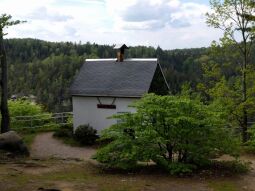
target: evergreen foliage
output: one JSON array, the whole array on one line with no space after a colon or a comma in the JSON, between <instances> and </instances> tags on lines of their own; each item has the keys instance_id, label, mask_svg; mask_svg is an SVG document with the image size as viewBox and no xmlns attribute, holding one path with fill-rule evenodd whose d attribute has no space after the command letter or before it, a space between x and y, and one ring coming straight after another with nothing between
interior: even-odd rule
<instances>
[{"instance_id":1,"label":"evergreen foliage","mask_svg":"<svg viewBox=\"0 0 255 191\"><path fill-rule=\"evenodd\" d=\"M49 111L58 112L67 111L71 111L71 104L69 92L69 88L74 77L78 72L84 62L85 58L115 58L117 53L113 50L113 46L92 44L88 42L86 44L66 42L59 43L49 42L33 39L6 39L5 42L7 54L9 77L8 85L9 89L9 97L12 95L23 96L32 95L36 96L38 102L46 106ZM162 66L166 78L169 84L171 92L175 94L179 92L182 84L186 81L189 81L194 88L201 75L201 70L200 63L196 61L200 56L206 52L206 48L197 49L169 50L163 50L159 47L156 49L152 47L138 46L136 47L131 47L126 53L126 57L131 58L145 58L158 57Z\"/></svg>"}]
</instances>

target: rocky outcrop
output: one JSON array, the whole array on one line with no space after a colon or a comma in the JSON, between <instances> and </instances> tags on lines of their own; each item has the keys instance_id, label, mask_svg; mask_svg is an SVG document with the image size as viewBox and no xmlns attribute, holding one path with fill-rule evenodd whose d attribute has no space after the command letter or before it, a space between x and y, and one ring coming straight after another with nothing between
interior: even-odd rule
<instances>
[{"instance_id":1,"label":"rocky outcrop","mask_svg":"<svg viewBox=\"0 0 255 191\"><path fill-rule=\"evenodd\" d=\"M22 140L22 139L17 133L13 131L11 131L1 134L0 135L0 149L3 150L14 153L25 155L29 156L29 152L28 149Z\"/></svg>"}]
</instances>

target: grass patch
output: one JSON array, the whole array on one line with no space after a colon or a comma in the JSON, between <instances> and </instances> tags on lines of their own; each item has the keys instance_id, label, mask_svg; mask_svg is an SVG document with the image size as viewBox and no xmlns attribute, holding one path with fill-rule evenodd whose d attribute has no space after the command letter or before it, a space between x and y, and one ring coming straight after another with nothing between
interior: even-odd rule
<instances>
[{"instance_id":1,"label":"grass patch","mask_svg":"<svg viewBox=\"0 0 255 191\"><path fill-rule=\"evenodd\" d=\"M56 138L60 140L64 143L71 146L81 146L81 144L77 141L75 139L73 133L73 126L71 124L61 125L58 129L56 129L53 135Z\"/></svg>"},{"instance_id":2,"label":"grass patch","mask_svg":"<svg viewBox=\"0 0 255 191\"><path fill-rule=\"evenodd\" d=\"M46 132L55 131L61 127L57 124L54 124L53 122L53 124L45 126L40 127L36 127L32 128L34 127L19 128L15 128L11 129L21 134L29 134L33 133Z\"/></svg>"},{"instance_id":3,"label":"grass patch","mask_svg":"<svg viewBox=\"0 0 255 191\"><path fill-rule=\"evenodd\" d=\"M74 147L78 147L83 146L72 137L58 137L54 136L54 138L58 138L57 139L62 141L63 143Z\"/></svg>"},{"instance_id":4,"label":"grass patch","mask_svg":"<svg viewBox=\"0 0 255 191\"><path fill-rule=\"evenodd\" d=\"M54 131L59 128L59 125L54 124L50 126L49 126L34 128L14 128L13 130L17 132L22 138L24 142L28 147L29 148L30 148L32 143L33 143L34 139L38 133L45 132L47 132Z\"/></svg>"},{"instance_id":5,"label":"grass patch","mask_svg":"<svg viewBox=\"0 0 255 191\"><path fill-rule=\"evenodd\" d=\"M228 181L219 181L221 182L217 181L217 182L215 181L213 182L209 182L209 187L213 189L215 191L237 191L240 189L238 189L236 184L235 186L235 183Z\"/></svg>"},{"instance_id":6,"label":"grass patch","mask_svg":"<svg viewBox=\"0 0 255 191\"><path fill-rule=\"evenodd\" d=\"M28 148L30 148L33 142L35 137L36 137L37 134L35 133L32 133L28 134L23 134L21 135L23 140L26 146L27 144Z\"/></svg>"},{"instance_id":7,"label":"grass patch","mask_svg":"<svg viewBox=\"0 0 255 191\"><path fill-rule=\"evenodd\" d=\"M38 177L42 180L44 179L44 180L61 181L78 181L84 181L88 179L89 177L89 175L85 172L87 171L81 171L80 169L73 167L75 168L69 169L68 167L67 171L61 171L44 174L42 177Z\"/></svg>"},{"instance_id":8,"label":"grass patch","mask_svg":"<svg viewBox=\"0 0 255 191\"><path fill-rule=\"evenodd\" d=\"M243 146L241 152L242 150L242 154L255 154L255 147L253 146Z\"/></svg>"},{"instance_id":9,"label":"grass patch","mask_svg":"<svg viewBox=\"0 0 255 191\"><path fill-rule=\"evenodd\" d=\"M231 161L213 161L210 167L211 170L212 168L212 171L217 171L224 174L229 175L243 174L249 172L251 168L249 162L246 162L238 160L233 160Z\"/></svg>"},{"instance_id":10,"label":"grass patch","mask_svg":"<svg viewBox=\"0 0 255 191\"><path fill-rule=\"evenodd\" d=\"M20 163L5 165L0 165L0 190L4 191L32 190L30 189L36 190L40 187L47 188L56 188L64 190L63 186L67 185L66 189L79 191L86 190L115 191L128 191L151 190L168 190L174 185L176 190L203 190L204 187L199 187L201 184L200 178L193 178L187 177L177 178L158 171L153 171L143 170L139 172L127 173L107 172L103 171L100 167L92 163L86 162L79 162L54 159L47 159L49 160L27 161L27 164ZM236 191L240 190L235 180L219 177L221 178L209 178L204 184L214 191ZM4 184L7 188L1 187L1 180ZM31 174L31 170L37 172ZM33 165L29 164L33 162Z\"/></svg>"},{"instance_id":11,"label":"grass patch","mask_svg":"<svg viewBox=\"0 0 255 191\"><path fill-rule=\"evenodd\" d=\"M116 185L115 187L114 185L114 190L117 191L134 191L139 190L139 187L132 187L129 185ZM113 188L113 184L105 184L105 186L104 184L100 190L103 191L111 191Z\"/></svg>"}]
</instances>

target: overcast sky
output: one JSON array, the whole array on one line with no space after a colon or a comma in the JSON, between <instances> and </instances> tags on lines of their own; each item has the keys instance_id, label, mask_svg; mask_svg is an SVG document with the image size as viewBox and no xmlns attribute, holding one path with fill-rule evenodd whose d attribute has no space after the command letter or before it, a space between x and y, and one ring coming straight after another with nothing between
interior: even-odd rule
<instances>
[{"instance_id":1,"label":"overcast sky","mask_svg":"<svg viewBox=\"0 0 255 191\"><path fill-rule=\"evenodd\" d=\"M125 43L130 46L139 45L153 46L155 47L159 46L165 49L185 48L209 46L212 40L217 40L222 35L221 31L208 27L205 23L205 13L210 11L208 0L0 0L0 14L5 13L10 14L16 19L26 20L27 23L17 26L12 27L7 30L8 34L7 38L36 38L51 41L69 41L86 43L87 41L102 44L110 44Z\"/></svg>"}]
</instances>

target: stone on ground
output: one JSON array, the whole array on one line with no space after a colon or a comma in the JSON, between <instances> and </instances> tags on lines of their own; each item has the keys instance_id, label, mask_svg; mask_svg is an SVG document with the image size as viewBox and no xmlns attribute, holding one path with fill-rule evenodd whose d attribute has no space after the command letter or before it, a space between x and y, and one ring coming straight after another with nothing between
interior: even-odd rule
<instances>
[{"instance_id":1,"label":"stone on ground","mask_svg":"<svg viewBox=\"0 0 255 191\"><path fill-rule=\"evenodd\" d=\"M14 131L10 131L2 134L0 134L0 150L3 150L17 154L28 155L29 155L29 153L28 149L22 140L22 138Z\"/></svg>"}]
</instances>

